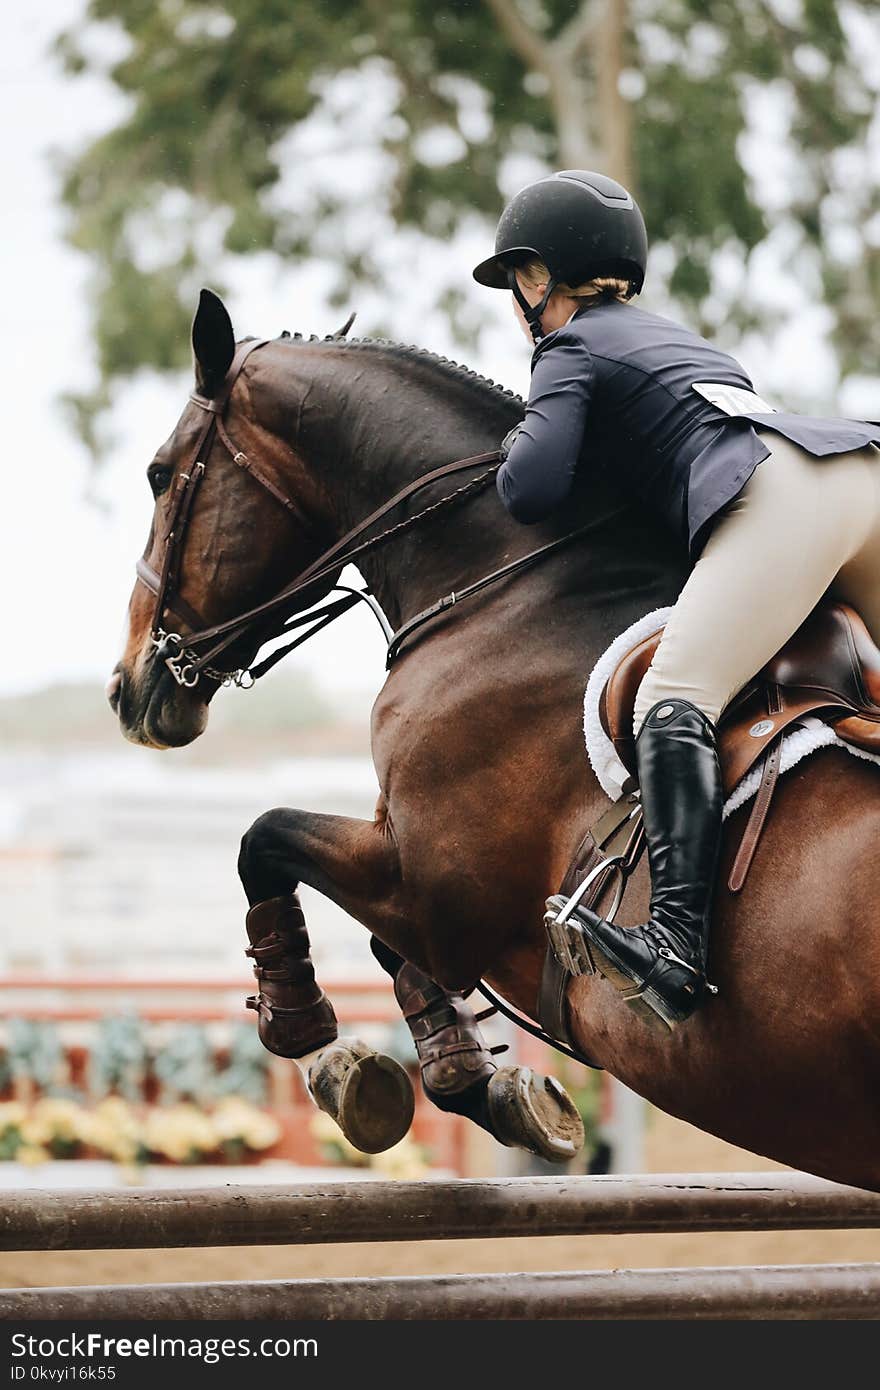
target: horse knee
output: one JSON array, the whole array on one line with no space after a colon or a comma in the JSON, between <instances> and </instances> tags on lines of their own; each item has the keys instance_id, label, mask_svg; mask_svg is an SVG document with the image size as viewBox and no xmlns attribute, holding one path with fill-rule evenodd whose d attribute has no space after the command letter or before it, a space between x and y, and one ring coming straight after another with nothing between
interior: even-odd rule
<instances>
[{"instance_id":1,"label":"horse knee","mask_svg":"<svg viewBox=\"0 0 880 1390\"><path fill-rule=\"evenodd\" d=\"M252 902L281 894L296 886L296 879L291 880L291 848L289 840L288 812L281 809L274 809L260 815L242 837L238 861L238 874Z\"/></svg>"}]
</instances>

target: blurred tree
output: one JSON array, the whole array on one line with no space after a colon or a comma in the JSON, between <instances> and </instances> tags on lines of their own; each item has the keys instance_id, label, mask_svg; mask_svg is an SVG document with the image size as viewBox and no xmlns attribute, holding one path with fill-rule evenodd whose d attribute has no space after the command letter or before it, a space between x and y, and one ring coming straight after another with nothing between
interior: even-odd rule
<instances>
[{"instance_id":1,"label":"blurred tree","mask_svg":"<svg viewBox=\"0 0 880 1390\"><path fill-rule=\"evenodd\" d=\"M670 254L655 256L651 273L703 331L758 322L769 308L751 299L741 273L748 254L775 229L789 232L785 255L815 298L833 310L843 371L877 369L880 359L873 321L880 287L880 198L868 171L867 143L878 87L859 37L877 26L876 0L502 0L315 0L88 0L86 20L60 37L57 48L69 73L103 72L127 99L127 112L116 128L90 143L65 169L62 197L70 213L69 237L93 262L91 293L100 382L93 394L69 400L81 437L95 446L95 416L109 403L111 383L145 365L165 370L187 362L187 327L198 282L222 280L221 258L270 251L286 259L320 258L335 267L334 301L343 302L357 283L388 284L404 252L389 260L380 250L407 229L444 241L482 215L488 232L507 195L546 167L596 166L635 185L655 245L666 242ZM768 91L789 150L776 177L763 170L760 198L743 169L742 151L756 136L754 112ZM460 340L474 340L481 315L462 265L460 280L437 292Z\"/></svg>"}]
</instances>

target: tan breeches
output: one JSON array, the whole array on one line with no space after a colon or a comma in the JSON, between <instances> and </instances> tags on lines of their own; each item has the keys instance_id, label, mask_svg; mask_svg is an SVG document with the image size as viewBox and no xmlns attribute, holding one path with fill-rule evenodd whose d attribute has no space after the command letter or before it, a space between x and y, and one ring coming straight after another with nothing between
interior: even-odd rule
<instances>
[{"instance_id":1,"label":"tan breeches","mask_svg":"<svg viewBox=\"0 0 880 1390\"><path fill-rule=\"evenodd\" d=\"M818 459L778 434L766 430L760 435L772 453L756 469L739 493L718 516L709 537L674 606L652 662L636 694L633 728L636 735L646 714L657 701L673 697L690 700L716 724L725 705L754 676L796 630L826 591L856 607L876 642L880 643L880 449L874 447Z\"/></svg>"}]
</instances>

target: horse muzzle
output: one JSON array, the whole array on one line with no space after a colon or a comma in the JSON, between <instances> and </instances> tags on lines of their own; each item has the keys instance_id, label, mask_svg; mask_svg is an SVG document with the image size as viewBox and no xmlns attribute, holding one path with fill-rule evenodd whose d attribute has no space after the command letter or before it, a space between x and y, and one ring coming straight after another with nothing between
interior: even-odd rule
<instances>
[{"instance_id":1,"label":"horse muzzle","mask_svg":"<svg viewBox=\"0 0 880 1390\"><path fill-rule=\"evenodd\" d=\"M208 700L196 689L179 685L162 662L148 659L136 672L130 672L122 664L114 670L106 686L107 698L119 721L121 731L126 739L139 745L159 749L185 746L195 740L206 728L208 717Z\"/></svg>"},{"instance_id":2,"label":"horse muzzle","mask_svg":"<svg viewBox=\"0 0 880 1390\"><path fill-rule=\"evenodd\" d=\"M105 693L112 710L117 714L121 694L122 684L122 673L118 666L114 670L105 686Z\"/></svg>"}]
</instances>

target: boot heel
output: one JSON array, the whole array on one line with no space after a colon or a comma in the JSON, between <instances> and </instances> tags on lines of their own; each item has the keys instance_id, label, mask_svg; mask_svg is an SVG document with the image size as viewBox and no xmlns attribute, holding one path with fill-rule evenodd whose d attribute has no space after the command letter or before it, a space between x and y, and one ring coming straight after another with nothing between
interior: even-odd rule
<instances>
[{"instance_id":1,"label":"boot heel","mask_svg":"<svg viewBox=\"0 0 880 1390\"><path fill-rule=\"evenodd\" d=\"M606 942L600 938L595 928L602 926L602 919L585 920L584 909L576 909L571 917L578 921L583 931L583 948L595 970L617 990L622 1000L649 1022L657 1015L669 1029L689 1018L703 1000L707 983L701 975L668 948L662 947L656 952L668 968L677 969L692 977L693 991L686 988L690 981L685 980L681 988L673 992L679 996L686 995L677 1003L653 987L650 981L653 970L644 977L626 965ZM714 986L707 986L711 991L718 993Z\"/></svg>"}]
</instances>

